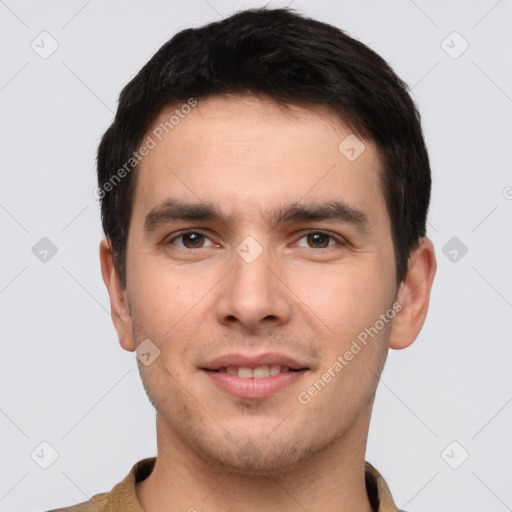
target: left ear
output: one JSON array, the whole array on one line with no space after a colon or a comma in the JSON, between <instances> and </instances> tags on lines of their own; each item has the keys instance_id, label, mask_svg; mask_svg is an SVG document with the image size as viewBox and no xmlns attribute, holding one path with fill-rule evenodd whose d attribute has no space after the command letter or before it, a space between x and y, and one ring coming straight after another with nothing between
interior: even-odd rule
<instances>
[{"instance_id":1,"label":"left ear","mask_svg":"<svg viewBox=\"0 0 512 512\"><path fill-rule=\"evenodd\" d=\"M399 289L396 300L401 304L401 310L397 313L392 321L389 342L389 347L395 349L402 349L408 347L414 342L422 328L427 314L431 290L437 266L433 244L430 239L423 237L417 247L410 256L407 274Z\"/></svg>"}]
</instances>

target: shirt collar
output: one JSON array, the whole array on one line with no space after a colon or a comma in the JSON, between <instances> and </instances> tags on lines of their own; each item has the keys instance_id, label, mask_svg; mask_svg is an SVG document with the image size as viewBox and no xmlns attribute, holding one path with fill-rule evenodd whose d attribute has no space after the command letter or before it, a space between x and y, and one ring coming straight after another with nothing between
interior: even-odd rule
<instances>
[{"instance_id":1,"label":"shirt collar","mask_svg":"<svg viewBox=\"0 0 512 512\"><path fill-rule=\"evenodd\" d=\"M152 471L156 461L156 456L138 461L132 468L124 480L115 486L111 491L105 512L144 512L137 498L135 490L135 484L140 481L148 477ZM388 486L381 474L369 463L365 461L365 472L366 486L370 502L375 512L400 512L394 502Z\"/></svg>"}]
</instances>

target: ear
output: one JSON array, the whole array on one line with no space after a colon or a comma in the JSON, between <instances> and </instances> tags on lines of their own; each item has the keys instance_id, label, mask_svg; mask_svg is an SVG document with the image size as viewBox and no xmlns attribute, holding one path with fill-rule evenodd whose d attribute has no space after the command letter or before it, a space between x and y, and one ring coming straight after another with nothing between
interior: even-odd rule
<instances>
[{"instance_id":1,"label":"ear","mask_svg":"<svg viewBox=\"0 0 512 512\"><path fill-rule=\"evenodd\" d=\"M410 256L407 274L398 291L396 300L402 306L392 321L389 343L390 348L401 349L408 347L414 342L422 328L427 314L431 290L437 266L433 244L428 238L423 237L418 246Z\"/></svg>"},{"instance_id":2,"label":"ear","mask_svg":"<svg viewBox=\"0 0 512 512\"><path fill-rule=\"evenodd\" d=\"M127 294L125 289L123 289L117 272L114 265L111 240L103 239L100 244L100 261L102 277L108 291L110 300L112 320L118 335L120 345L127 351L135 351L135 346L133 338L132 319L127 298Z\"/></svg>"}]
</instances>

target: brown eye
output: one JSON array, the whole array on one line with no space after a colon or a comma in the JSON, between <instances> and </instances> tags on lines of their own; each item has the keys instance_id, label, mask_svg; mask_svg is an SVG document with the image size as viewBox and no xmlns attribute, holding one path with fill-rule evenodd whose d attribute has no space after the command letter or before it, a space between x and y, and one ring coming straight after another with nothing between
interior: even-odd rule
<instances>
[{"instance_id":1,"label":"brown eye","mask_svg":"<svg viewBox=\"0 0 512 512\"><path fill-rule=\"evenodd\" d=\"M344 246L345 244L343 238L339 237L339 238L327 232L321 231L311 231L303 234L297 243L297 246L302 247L308 249L322 249L333 248L336 246Z\"/></svg>"},{"instance_id":2,"label":"brown eye","mask_svg":"<svg viewBox=\"0 0 512 512\"><path fill-rule=\"evenodd\" d=\"M198 231L190 231L189 232L185 232L178 235L168 241L168 244L187 249L195 249L199 248L208 247L208 246L206 241L210 239ZM212 246L213 244L208 245Z\"/></svg>"},{"instance_id":3,"label":"brown eye","mask_svg":"<svg viewBox=\"0 0 512 512\"><path fill-rule=\"evenodd\" d=\"M192 232L193 233L188 233L181 235L182 240L185 247L190 248L202 247L204 243L204 236L198 233Z\"/></svg>"},{"instance_id":4,"label":"brown eye","mask_svg":"<svg viewBox=\"0 0 512 512\"><path fill-rule=\"evenodd\" d=\"M311 233L307 235L307 241L309 245L313 248L325 248L329 246L329 243L332 238L331 236L325 233L319 232L314 232L316 233Z\"/></svg>"}]
</instances>

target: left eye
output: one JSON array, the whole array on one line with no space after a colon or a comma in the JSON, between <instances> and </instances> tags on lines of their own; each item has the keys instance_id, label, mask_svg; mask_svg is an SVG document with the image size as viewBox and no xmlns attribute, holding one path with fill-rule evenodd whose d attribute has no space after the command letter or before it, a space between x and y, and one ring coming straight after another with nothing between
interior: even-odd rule
<instances>
[{"instance_id":1,"label":"left eye","mask_svg":"<svg viewBox=\"0 0 512 512\"><path fill-rule=\"evenodd\" d=\"M300 240L305 239L307 245L303 245L299 243L297 245L304 247L315 248L323 249L334 245L338 242L333 236L327 233L318 231L305 234Z\"/></svg>"},{"instance_id":2,"label":"left eye","mask_svg":"<svg viewBox=\"0 0 512 512\"><path fill-rule=\"evenodd\" d=\"M171 239L170 239L168 243L181 247L189 249L200 248L205 247L205 240L211 240L200 232L194 231L183 233ZM181 241L181 244L177 242L177 241ZM211 246L214 246L213 242Z\"/></svg>"}]
</instances>

